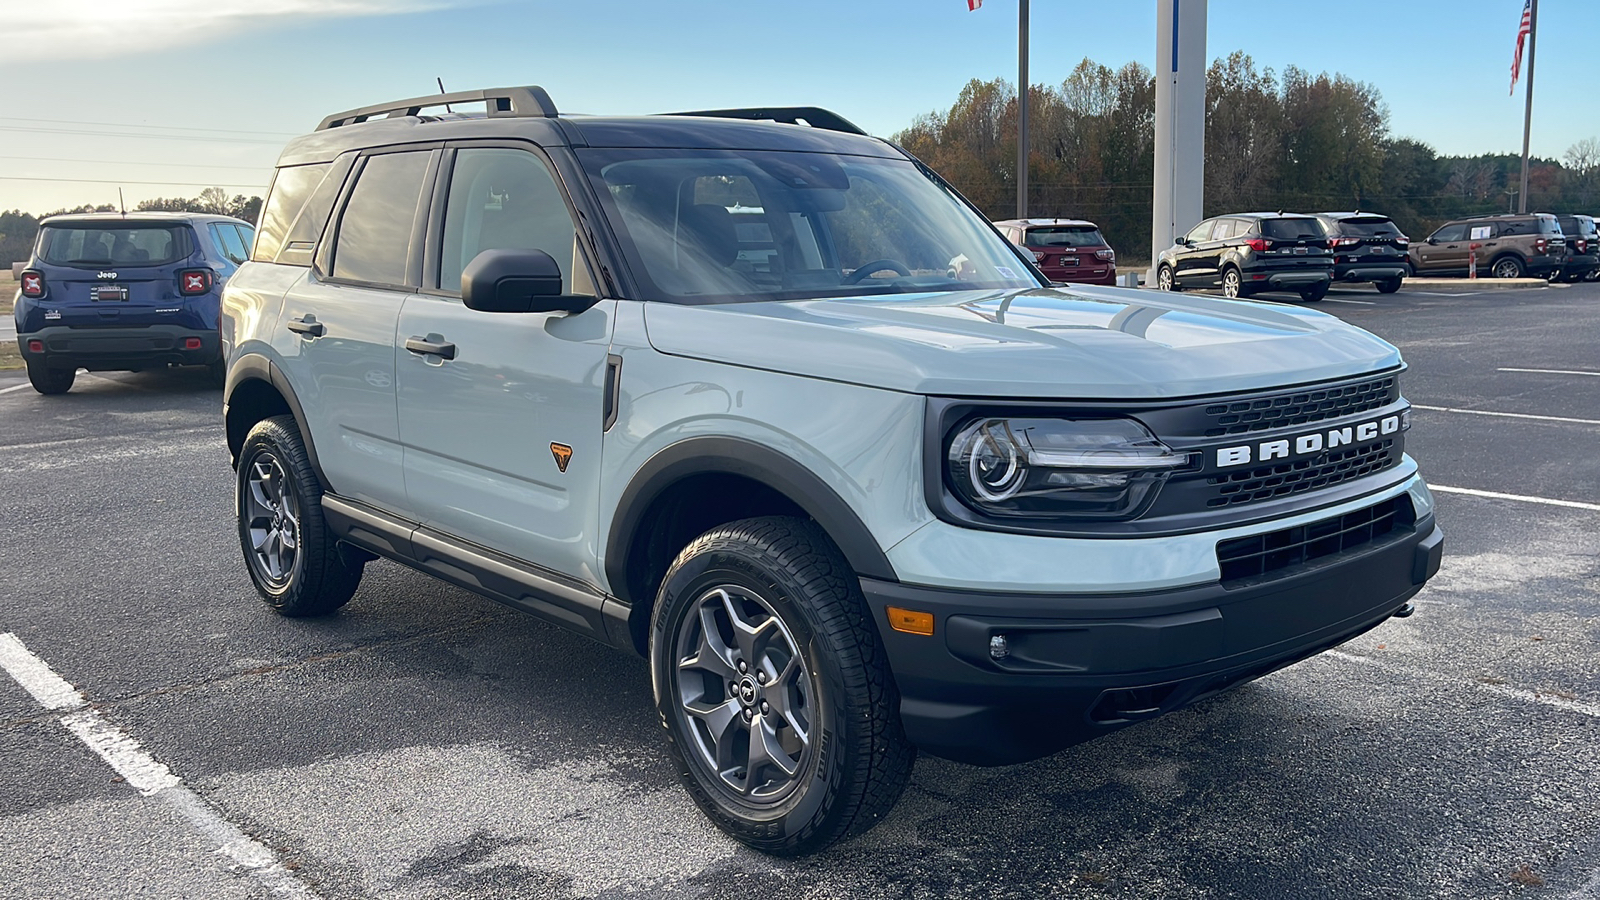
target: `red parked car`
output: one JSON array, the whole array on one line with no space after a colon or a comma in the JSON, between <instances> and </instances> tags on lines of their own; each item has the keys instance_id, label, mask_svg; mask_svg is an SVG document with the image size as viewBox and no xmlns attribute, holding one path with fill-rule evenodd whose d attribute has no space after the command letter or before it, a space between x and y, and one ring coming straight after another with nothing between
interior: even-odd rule
<instances>
[{"instance_id":1,"label":"red parked car","mask_svg":"<svg viewBox=\"0 0 1600 900\"><path fill-rule=\"evenodd\" d=\"M1054 218L1002 220L994 223L1003 235L1014 244L1031 252L1038 266L1051 281L1107 285L1114 285L1116 276L1115 255L1094 223L1082 220Z\"/></svg>"}]
</instances>

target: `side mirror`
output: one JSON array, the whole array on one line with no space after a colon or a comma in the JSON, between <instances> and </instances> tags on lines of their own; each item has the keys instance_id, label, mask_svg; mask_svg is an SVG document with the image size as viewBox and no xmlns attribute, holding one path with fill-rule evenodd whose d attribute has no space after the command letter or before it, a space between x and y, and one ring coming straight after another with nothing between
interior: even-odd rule
<instances>
[{"instance_id":1,"label":"side mirror","mask_svg":"<svg viewBox=\"0 0 1600 900\"><path fill-rule=\"evenodd\" d=\"M1186 236L1180 236L1175 239L1176 245L1185 247L1190 246L1190 242Z\"/></svg>"},{"instance_id":2,"label":"side mirror","mask_svg":"<svg viewBox=\"0 0 1600 900\"><path fill-rule=\"evenodd\" d=\"M487 312L514 313L583 312L599 301L596 296L563 294L561 274L558 263L543 250L492 249L480 252L463 270L461 288L463 302L470 309Z\"/></svg>"},{"instance_id":3,"label":"side mirror","mask_svg":"<svg viewBox=\"0 0 1600 900\"><path fill-rule=\"evenodd\" d=\"M1435 237L1430 236L1426 241L1427 244L1432 245L1437 245L1439 240Z\"/></svg>"}]
</instances>

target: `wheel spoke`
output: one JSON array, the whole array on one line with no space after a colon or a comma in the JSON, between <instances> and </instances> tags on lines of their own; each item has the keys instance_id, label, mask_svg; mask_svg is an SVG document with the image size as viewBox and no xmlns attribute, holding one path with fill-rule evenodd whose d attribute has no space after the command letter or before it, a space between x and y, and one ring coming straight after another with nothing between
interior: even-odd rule
<instances>
[{"instance_id":1,"label":"wheel spoke","mask_svg":"<svg viewBox=\"0 0 1600 900\"><path fill-rule=\"evenodd\" d=\"M733 761L729 758L735 742L730 739L740 716L739 704L736 700L730 699L717 705L700 701L684 702L683 709L704 724L713 743L714 758L719 768L728 767Z\"/></svg>"},{"instance_id":2,"label":"wheel spoke","mask_svg":"<svg viewBox=\"0 0 1600 900\"><path fill-rule=\"evenodd\" d=\"M680 659L679 669L700 669L711 673L725 681L736 679L738 674L733 650L724 641L718 626L715 607L707 602L699 607L700 639L694 656Z\"/></svg>"}]
</instances>

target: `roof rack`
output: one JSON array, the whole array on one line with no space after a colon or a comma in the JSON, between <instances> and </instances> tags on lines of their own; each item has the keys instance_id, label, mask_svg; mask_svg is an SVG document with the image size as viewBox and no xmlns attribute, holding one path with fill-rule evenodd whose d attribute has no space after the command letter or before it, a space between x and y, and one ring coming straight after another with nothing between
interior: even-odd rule
<instances>
[{"instance_id":1,"label":"roof rack","mask_svg":"<svg viewBox=\"0 0 1600 900\"><path fill-rule=\"evenodd\" d=\"M769 107L689 111L664 114L666 115L726 118L776 122L797 125L803 123L814 128L860 135L866 135L865 131L841 116L828 110L816 107Z\"/></svg>"},{"instance_id":2,"label":"roof rack","mask_svg":"<svg viewBox=\"0 0 1600 900\"><path fill-rule=\"evenodd\" d=\"M365 122L376 116L416 116L424 109L452 104L484 103L489 117L558 117L558 112L548 93L540 86L522 86L436 94L385 103L339 112L324 118L318 127L318 131Z\"/></svg>"}]
</instances>

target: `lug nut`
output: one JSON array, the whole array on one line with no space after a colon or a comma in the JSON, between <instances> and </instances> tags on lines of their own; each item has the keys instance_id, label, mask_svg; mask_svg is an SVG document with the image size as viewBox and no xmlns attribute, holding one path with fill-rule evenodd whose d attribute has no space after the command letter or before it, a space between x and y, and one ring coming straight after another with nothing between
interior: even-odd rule
<instances>
[{"instance_id":1,"label":"lug nut","mask_svg":"<svg viewBox=\"0 0 1600 900\"><path fill-rule=\"evenodd\" d=\"M763 714L770 713L770 707L768 702L763 700L760 705L761 710Z\"/></svg>"},{"instance_id":2,"label":"lug nut","mask_svg":"<svg viewBox=\"0 0 1600 900\"><path fill-rule=\"evenodd\" d=\"M757 683L765 684L767 681L767 677L766 672L758 671L756 677Z\"/></svg>"},{"instance_id":3,"label":"lug nut","mask_svg":"<svg viewBox=\"0 0 1600 900\"><path fill-rule=\"evenodd\" d=\"M738 669L741 673L745 673L747 670L747 665L745 661L741 660L737 664Z\"/></svg>"},{"instance_id":4,"label":"lug nut","mask_svg":"<svg viewBox=\"0 0 1600 900\"><path fill-rule=\"evenodd\" d=\"M743 718L747 723L752 721L753 717L753 712L749 709L745 709L743 712Z\"/></svg>"}]
</instances>

